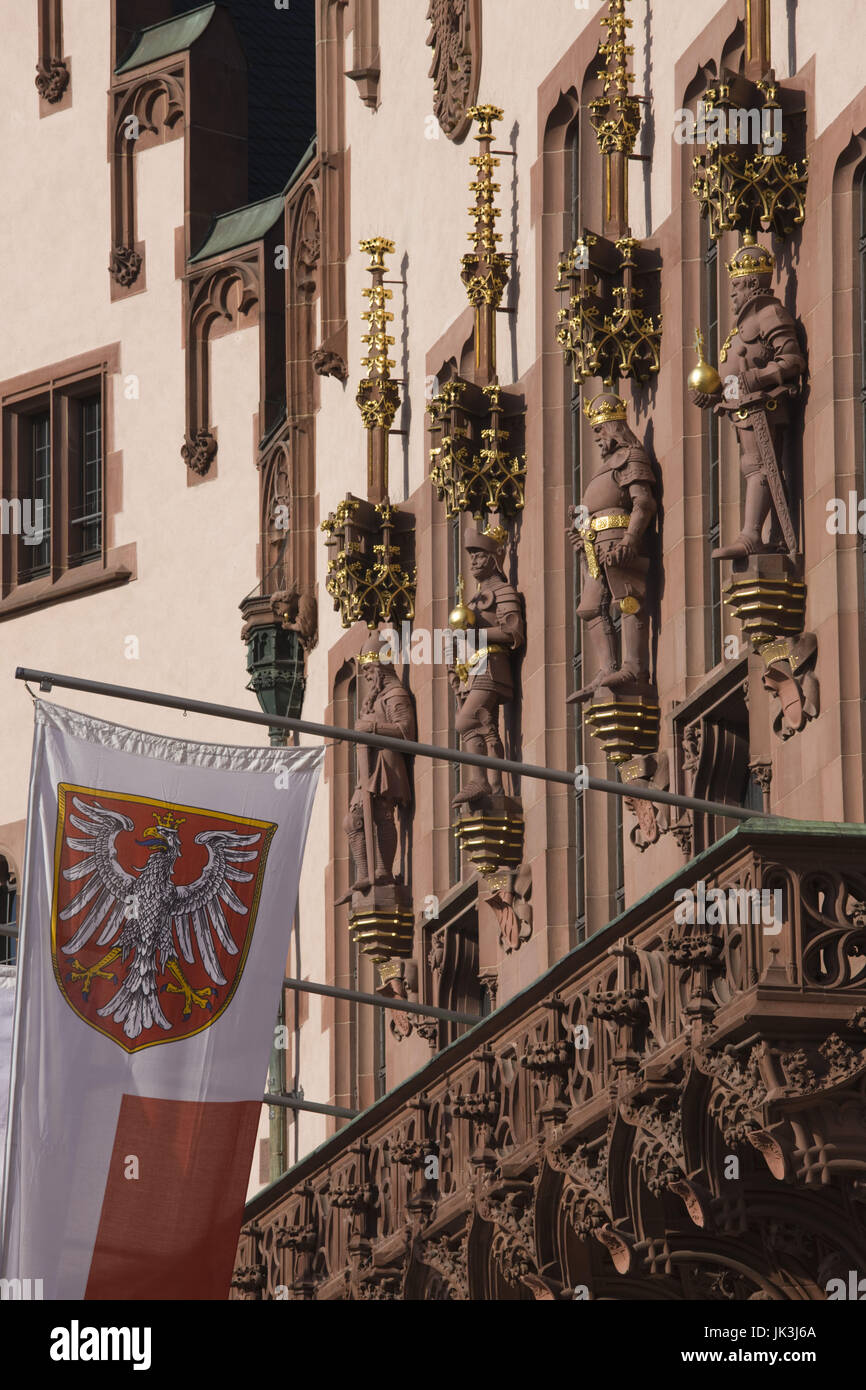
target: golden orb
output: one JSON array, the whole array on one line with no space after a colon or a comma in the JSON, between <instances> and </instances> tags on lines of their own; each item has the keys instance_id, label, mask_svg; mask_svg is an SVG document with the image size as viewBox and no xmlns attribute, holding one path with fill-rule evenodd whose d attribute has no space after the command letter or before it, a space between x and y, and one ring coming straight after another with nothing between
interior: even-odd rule
<instances>
[{"instance_id":1,"label":"golden orb","mask_svg":"<svg viewBox=\"0 0 866 1390\"><path fill-rule=\"evenodd\" d=\"M450 629L463 631L476 625L475 613L464 603L464 581L461 573L458 578L458 603L449 615L448 621Z\"/></svg>"},{"instance_id":2,"label":"golden orb","mask_svg":"<svg viewBox=\"0 0 866 1390\"><path fill-rule=\"evenodd\" d=\"M710 395L720 392L722 388L722 380L716 369L705 360L703 353L703 336L700 331L696 329L695 340L695 346L698 357L698 362L688 377L688 385L691 390Z\"/></svg>"}]
</instances>

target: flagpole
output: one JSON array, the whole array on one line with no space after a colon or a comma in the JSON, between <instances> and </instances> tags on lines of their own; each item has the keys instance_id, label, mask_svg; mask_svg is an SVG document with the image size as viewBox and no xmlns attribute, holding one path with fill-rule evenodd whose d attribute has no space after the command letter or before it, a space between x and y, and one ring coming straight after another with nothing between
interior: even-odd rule
<instances>
[{"instance_id":1,"label":"flagpole","mask_svg":"<svg viewBox=\"0 0 866 1390\"><path fill-rule=\"evenodd\" d=\"M43 692L50 692L52 686L214 717L281 729L318 738L353 742L397 752L407 756L418 756L465 764L499 772L575 787L575 773L550 768L377 734L253 711L230 706L52 673L19 666L14 674L17 680L37 682ZM642 799L659 804L671 805L723 818L743 820L771 820L776 819L762 810L700 799L654 787L645 788L632 783L625 784L587 776L578 790L588 789L626 798Z\"/></svg>"}]
</instances>

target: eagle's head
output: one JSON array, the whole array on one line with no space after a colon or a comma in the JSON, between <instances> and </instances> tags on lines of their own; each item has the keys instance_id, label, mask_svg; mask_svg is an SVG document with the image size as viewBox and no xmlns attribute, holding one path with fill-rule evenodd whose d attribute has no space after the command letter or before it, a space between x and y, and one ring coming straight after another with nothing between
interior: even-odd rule
<instances>
[{"instance_id":1,"label":"eagle's head","mask_svg":"<svg viewBox=\"0 0 866 1390\"><path fill-rule=\"evenodd\" d=\"M145 829L143 833L144 838L136 842L161 854L167 854L173 862L181 855L181 842L178 828L185 819L176 817L169 811L163 815L155 813L156 824Z\"/></svg>"}]
</instances>

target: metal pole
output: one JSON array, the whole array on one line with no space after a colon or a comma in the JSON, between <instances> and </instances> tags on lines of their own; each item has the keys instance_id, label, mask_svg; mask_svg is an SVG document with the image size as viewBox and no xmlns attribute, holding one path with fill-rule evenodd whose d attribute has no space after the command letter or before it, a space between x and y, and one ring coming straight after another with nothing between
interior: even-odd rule
<instances>
[{"instance_id":1,"label":"metal pole","mask_svg":"<svg viewBox=\"0 0 866 1390\"><path fill-rule=\"evenodd\" d=\"M39 682L43 691L50 691L52 685L98 695L286 730L325 739L337 739L395 751L407 756L421 756L480 767L487 769L574 787L574 774L545 767L469 753L387 736L268 714L132 688L19 667L14 674L17 680ZM645 788L587 776L586 789L699 811L719 817L744 820L773 818L763 811L681 795L654 788Z\"/></svg>"},{"instance_id":2,"label":"metal pole","mask_svg":"<svg viewBox=\"0 0 866 1390\"><path fill-rule=\"evenodd\" d=\"M13 927L10 925L0 926L0 936L4 936L12 938L17 938L19 934L17 926Z\"/></svg>"},{"instance_id":3,"label":"metal pole","mask_svg":"<svg viewBox=\"0 0 866 1390\"><path fill-rule=\"evenodd\" d=\"M390 998L349 989L290 978L285 978L283 982L285 987L319 995L352 1001L432 1017L450 1022L473 1025L481 1021L481 1016L447 1010L436 1006L421 1004L398 998Z\"/></svg>"},{"instance_id":4,"label":"metal pole","mask_svg":"<svg viewBox=\"0 0 866 1390\"><path fill-rule=\"evenodd\" d=\"M299 1100L289 1096L267 1093L263 1097L264 1104L280 1106L298 1111L305 1111L350 1119L354 1118L361 1112L343 1107Z\"/></svg>"}]
</instances>

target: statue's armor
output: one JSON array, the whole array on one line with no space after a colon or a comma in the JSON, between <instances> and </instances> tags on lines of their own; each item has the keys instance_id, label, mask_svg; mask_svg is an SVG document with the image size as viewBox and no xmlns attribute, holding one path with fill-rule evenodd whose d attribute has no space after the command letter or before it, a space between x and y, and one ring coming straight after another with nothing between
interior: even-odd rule
<instances>
[{"instance_id":1,"label":"statue's armor","mask_svg":"<svg viewBox=\"0 0 866 1390\"><path fill-rule=\"evenodd\" d=\"M516 590L502 578L494 575L482 583L476 594L468 602L475 615L477 640L481 647L480 635L486 628L497 627L507 632L509 650L496 650L506 645L501 640L493 643L486 660L486 670L483 662L469 669L463 690L486 690L494 692L502 702L513 698L512 653L522 646L524 639L521 600Z\"/></svg>"},{"instance_id":2,"label":"statue's armor","mask_svg":"<svg viewBox=\"0 0 866 1390\"><path fill-rule=\"evenodd\" d=\"M738 377L747 372L756 374L752 389L735 400L722 400L715 407L717 413L727 415L736 428L741 456L741 468L744 476L763 472L763 466L754 437L754 430L748 419L737 419L738 411L761 401L767 410L767 420L777 458L780 452L779 430L789 421L792 390L796 391L806 364L800 348L794 321L777 298L767 290L749 301L740 312L737 333L732 340L725 366L728 374Z\"/></svg>"},{"instance_id":3,"label":"statue's armor","mask_svg":"<svg viewBox=\"0 0 866 1390\"><path fill-rule=\"evenodd\" d=\"M594 532L591 541L600 572L596 578L591 574L586 549L582 553L581 569L582 573L581 598L578 614L585 622L607 608L612 599L635 598L643 605L646 595L647 559L639 556L637 564L607 566L606 561L614 545L622 542L628 527L627 523ZM633 506L630 488L631 484L642 483L654 490L656 481L649 458L639 444L625 444L604 461L604 469L595 475L586 486L582 501L588 512L590 523L619 516L630 518Z\"/></svg>"},{"instance_id":4,"label":"statue's armor","mask_svg":"<svg viewBox=\"0 0 866 1390\"><path fill-rule=\"evenodd\" d=\"M405 757L396 751L363 746L358 749L359 777L344 823L356 869L356 879L391 879L398 838L394 815L396 805L409 805L411 792ZM414 713L410 697L398 681L390 679L376 697L371 711L365 712L365 717L373 720L380 731L383 725L395 726L404 738L414 740L416 732ZM368 866L364 821L364 797L369 795L373 821L377 863L372 869Z\"/></svg>"}]
</instances>

